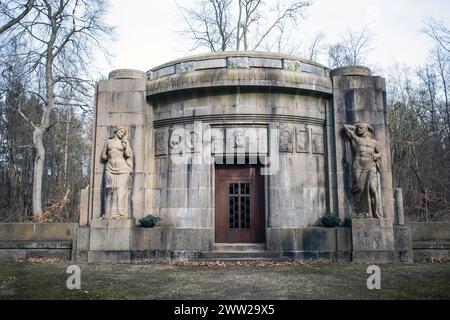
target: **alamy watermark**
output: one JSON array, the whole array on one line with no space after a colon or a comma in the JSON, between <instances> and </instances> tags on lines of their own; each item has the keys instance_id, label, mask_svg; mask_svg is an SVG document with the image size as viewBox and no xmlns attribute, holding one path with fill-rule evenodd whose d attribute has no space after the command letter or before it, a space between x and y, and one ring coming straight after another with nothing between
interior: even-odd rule
<instances>
[{"instance_id":1,"label":"alamy watermark","mask_svg":"<svg viewBox=\"0 0 450 320\"><path fill-rule=\"evenodd\" d=\"M66 272L67 274L71 274L66 281L66 285L69 290L73 290L75 289L80 290L81 288L81 270L79 266L75 265L71 265L67 268Z\"/></svg>"},{"instance_id":2,"label":"alamy watermark","mask_svg":"<svg viewBox=\"0 0 450 320\"><path fill-rule=\"evenodd\" d=\"M370 290L377 289L381 289L381 270L379 266L375 265L370 265L367 269L366 273L370 275L366 281L367 287Z\"/></svg>"}]
</instances>

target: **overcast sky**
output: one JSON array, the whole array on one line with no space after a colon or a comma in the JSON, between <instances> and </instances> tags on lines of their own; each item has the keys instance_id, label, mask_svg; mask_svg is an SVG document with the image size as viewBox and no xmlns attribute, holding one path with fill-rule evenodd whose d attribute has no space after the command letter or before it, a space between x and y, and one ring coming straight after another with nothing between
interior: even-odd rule
<instances>
[{"instance_id":1,"label":"overcast sky","mask_svg":"<svg viewBox=\"0 0 450 320\"><path fill-rule=\"evenodd\" d=\"M414 66L424 63L432 46L431 42L420 32L424 19L430 16L443 21L450 27L450 0L314 0L313 6L308 9L307 18L298 27L298 31L309 36L319 31L324 31L328 41L337 40L347 27L356 30L360 30L369 25L375 36L373 43L374 50L369 58L370 63L386 67L396 62L404 63ZM191 54L189 42L183 40L178 32L182 27L182 21L174 0L112 0L108 20L109 24L117 26L116 41L111 44L113 57L110 65L100 63L102 72L106 75L109 71L120 68L131 68L146 71L160 64ZM180 0L184 7L192 0Z\"/></svg>"}]
</instances>

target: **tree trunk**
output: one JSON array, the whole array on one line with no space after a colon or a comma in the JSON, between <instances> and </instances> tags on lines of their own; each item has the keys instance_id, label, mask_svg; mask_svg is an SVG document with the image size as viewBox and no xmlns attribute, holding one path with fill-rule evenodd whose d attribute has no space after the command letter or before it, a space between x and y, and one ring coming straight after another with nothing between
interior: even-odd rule
<instances>
[{"instance_id":1,"label":"tree trunk","mask_svg":"<svg viewBox=\"0 0 450 320\"><path fill-rule=\"evenodd\" d=\"M51 38L47 44L47 51L45 75L46 89L46 94L47 102L43 112L41 120L39 125L35 126L33 134L33 139L34 147L36 151L36 155L34 163L32 199L33 211L33 216L37 217L41 216L43 211L42 206L42 189L44 168L45 152L43 141L43 134L49 126L50 118L50 113L53 108L55 95L54 93L53 66L54 57L53 54L53 47L56 37L56 22L52 18L52 28L53 32Z\"/></svg>"},{"instance_id":2,"label":"tree trunk","mask_svg":"<svg viewBox=\"0 0 450 320\"><path fill-rule=\"evenodd\" d=\"M42 184L44 169L45 151L43 141L43 135L44 129L40 127L35 127L33 134L33 141L36 154L34 162L33 179L32 201L33 209L33 216L37 217L41 216L43 211L42 206Z\"/></svg>"},{"instance_id":3,"label":"tree trunk","mask_svg":"<svg viewBox=\"0 0 450 320\"><path fill-rule=\"evenodd\" d=\"M68 143L69 137L70 123L72 120L72 110L67 120L65 131L64 148L64 156L63 175L63 186L64 190L66 189L67 185L67 179L68 159Z\"/></svg>"}]
</instances>

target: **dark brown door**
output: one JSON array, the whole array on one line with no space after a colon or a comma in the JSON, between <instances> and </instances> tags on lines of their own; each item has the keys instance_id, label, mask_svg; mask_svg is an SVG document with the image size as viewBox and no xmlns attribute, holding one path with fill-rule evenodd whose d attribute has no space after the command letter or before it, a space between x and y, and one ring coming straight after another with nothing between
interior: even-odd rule
<instances>
[{"instance_id":1,"label":"dark brown door","mask_svg":"<svg viewBox=\"0 0 450 320\"><path fill-rule=\"evenodd\" d=\"M264 201L264 179L260 174L260 170L258 166L243 165L216 165L215 172L215 199L216 203L215 210L215 239L216 243L261 243L265 242L265 224Z\"/></svg>"}]
</instances>

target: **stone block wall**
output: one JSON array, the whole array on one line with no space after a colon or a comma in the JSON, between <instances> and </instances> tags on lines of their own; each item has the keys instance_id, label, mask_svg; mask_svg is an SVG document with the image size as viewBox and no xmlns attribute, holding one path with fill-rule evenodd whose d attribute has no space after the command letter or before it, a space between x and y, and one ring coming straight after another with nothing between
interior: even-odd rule
<instances>
[{"instance_id":1,"label":"stone block wall","mask_svg":"<svg viewBox=\"0 0 450 320\"><path fill-rule=\"evenodd\" d=\"M450 223L440 222L412 222L405 225L411 229L412 245L414 260L421 261L419 260L434 259L450 259Z\"/></svg>"},{"instance_id":2,"label":"stone block wall","mask_svg":"<svg viewBox=\"0 0 450 320\"><path fill-rule=\"evenodd\" d=\"M92 168L90 186L89 213L89 220L95 219L101 216L104 209L104 196L103 192L104 176L104 164L101 159L101 152L105 143L111 136L115 127L122 126L128 130L128 138L134 153L134 171L131 177L129 204L129 210L131 217L138 219L144 216L145 210L145 192L146 178L152 169L153 150L151 146L153 141L152 122L152 110L146 102L146 89L147 77L145 73L134 70L116 70L111 73L108 80L99 81L96 89L94 137L95 142L92 149Z\"/></svg>"},{"instance_id":3,"label":"stone block wall","mask_svg":"<svg viewBox=\"0 0 450 320\"><path fill-rule=\"evenodd\" d=\"M78 224L72 223L0 223L0 261L39 257L56 257L64 259L70 259L75 251L78 228Z\"/></svg>"},{"instance_id":4,"label":"stone block wall","mask_svg":"<svg viewBox=\"0 0 450 320\"><path fill-rule=\"evenodd\" d=\"M196 164L194 151L186 149L182 151L191 155L192 160L184 164L174 164L172 157L175 151L171 150L173 133L180 129L191 132L197 124L200 136L206 137L211 136L211 159L223 159L223 151L231 150L237 154L240 150L233 150L232 131L237 129L256 128L265 132L262 143L258 141L258 152L268 156L280 150L278 169L276 173L265 178L268 226L300 228L315 225L327 209L326 161L327 151L325 126L328 98L311 94L295 94L298 87L308 83L319 83L325 88L330 85L330 81L315 74L301 74L299 78L289 77L294 72L279 70L269 82L266 69L252 69L223 69L189 72L155 77L155 72L147 87L150 103L154 111L155 144L154 209L163 219L162 224L179 227L214 228L214 164ZM287 145L279 145L278 134L284 130L289 134ZM277 130L276 147L270 136L271 130ZM238 85L253 80L253 85ZM202 144L203 152L208 146L207 142ZM282 87L291 89L281 91L277 87ZM180 90L190 86L190 91ZM273 86L276 78L277 88ZM201 90L196 85L203 85Z\"/></svg>"},{"instance_id":5,"label":"stone block wall","mask_svg":"<svg viewBox=\"0 0 450 320\"><path fill-rule=\"evenodd\" d=\"M353 124L359 122L366 122L372 125L375 131L375 137L380 147L382 156L381 187L384 217L394 221L393 189L390 148L390 141L388 128L389 122L386 101L386 91L384 78L371 75L371 71L364 67L346 67L333 70L331 74L333 82L333 96L334 114L326 123L333 128L329 131L335 137L333 142L336 168L332 172L329 178L333 180L332 187L333 197L331 207L338 213L342 219L349 218L353 215L352 196L351 188L352 184L351 169L353 158L351 147L343 132L344 124Z\"/></svg>"}]
</instances>

